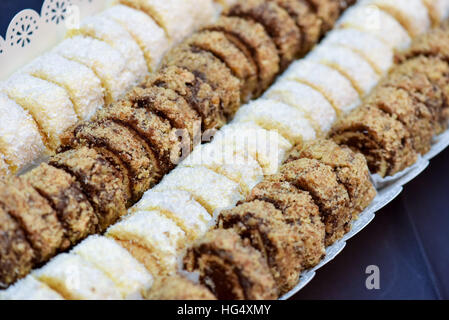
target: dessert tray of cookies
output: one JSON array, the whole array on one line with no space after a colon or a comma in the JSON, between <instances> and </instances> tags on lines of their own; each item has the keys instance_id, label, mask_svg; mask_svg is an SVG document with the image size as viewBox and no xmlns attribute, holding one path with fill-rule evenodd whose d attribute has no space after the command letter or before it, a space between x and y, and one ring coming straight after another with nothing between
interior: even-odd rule
<instances>
[{"instance_id":1,"label":"dessert tray of cookies","mask_svg":"<svg viewBox=\"0 0 449 320\"><path fill-rule=\"evenodd\" d=\"M27 11L16 16L1 43L0 61L13 60L3 72L0 84L0 289L0 299L47 299L252 300L289 299L310 282L318 270L338 255L352 238L374 219L376 213L400 194L404 186L428 167L429 161L449 145L449 0L151 0L79 1L45 1L41 15ZM69 22L60 27L56 21L49 42L30 49L32 35L21 37L34 27L57 20Z\"/></svg>"}]
</instances>

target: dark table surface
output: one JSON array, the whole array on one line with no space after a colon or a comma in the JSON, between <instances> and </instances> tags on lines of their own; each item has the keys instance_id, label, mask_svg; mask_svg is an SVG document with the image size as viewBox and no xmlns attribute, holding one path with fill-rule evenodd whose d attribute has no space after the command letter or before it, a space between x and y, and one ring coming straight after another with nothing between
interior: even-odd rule
<instances>
[{"instance_id":1,"label":"dark table surface","mask_svg":"<svg viewBox=\"0 0 449 320\"><path fill-rule=\"evenodd\" d=\"M445 169L449 162L449 149L431 161L428 169L405 187L404 191L395 201L379 212L373 222L348 242L346 248L334 260L318 271L312 282L293 298L296 299L449 299L449 227L449 170ZM4 38L8 23L20 9L31 8L39 12L43 0L0 0L0 33ZM380 271L380 290L367 290L365 283L368 276L365 272L367 266L376 265Z\"/></svg>"}]
</instances>

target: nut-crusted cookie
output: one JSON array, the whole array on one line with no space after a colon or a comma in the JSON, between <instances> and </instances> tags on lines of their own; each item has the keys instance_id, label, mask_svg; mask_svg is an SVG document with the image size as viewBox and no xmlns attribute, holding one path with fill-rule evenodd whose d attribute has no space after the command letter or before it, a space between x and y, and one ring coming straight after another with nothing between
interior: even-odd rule
<instances>
[{"instance_id":1,"label":"nut-crusted cookie","mask_svg":"<svg viewBox=\"0 0 449 320\"><path fill-rule=\"evenodd\" d=\"M73 176L62 170L44 163L36 168L24 175L24 177L33 187L38 193L46 199L56 212L64 230L64 236L65 240L62 244L62 249L65 249L97 231L98 227L98 219L92 206L83 192L80 184Z\"/></svg>"},{"instance_id":2,"label":"nut-crusted cookie","mask_svg":"<svg viewBox=\"0 0 449 320\"><path fill-rule=\"evenodd\" d=\"M190 47L184 43L169 52L165 57L162 66L176 66L187 69L193 73L199 75L202 79L210 84L214 90L218 92L221 99L222 110L227 117L232 117L235 112L241 104L240 95L241 97L240 89L241 85L239 79L232 75L231 70L221 61L210 52L197 48Z\"/></svg>"},{"instance_id":3,"label":"nut-crusted cookie","mask_svg":"<svg viewBox=\"0 0 449 320\"><path fill-rule=\"evenodd\" d=\"M131 102L126 100L121 100L102 109L97 112L96 119L100 121L110 120L121 123L137 132L140 137L144 139L155 156L157 157L158 163L156 170L159 169L161 175L169 171L173 166L171 159L171 153L178 154L181 148L180 143L176 138L175 133L168 120L164 119L160 117L150 110L145 108L135 108Z\"/></svg>"},{"instance_id":4,"label":"nut-crusted cookie","mask_svg":"<svg viewBox=\"0 0 449 320\"><path fill-rule=\"evenodd\" d=\"M251 99L258 86L257 69L255 65L235 43L228 39L225 33L217 31L205 31L196 33L185 42L192 47L211 52L216 57L220 59L232 72L241 82L241 101L247 101Z\"/></svg>"},{"instance_id":5,"label":"nut-crusted cookie","mask_svg":"<svg viewBox=\"0 0 449 320\"><path fill-rule=\"evenodd\" d=\"M273 40L277 47L281 58L281 68L284 68L297 56L301 49L301 32L293 19L286 10L276 4L275 2L262 0L248 0L246 1L241 1L232 7L226 14L229 16L233 16L254 20L262 25Z\"/></svg>"},{"instance_id":6,"label":"nut-crusted cookie","mask_svg":"<svg viewBox=\"0 0 449 320\"><path fill-rule=\"evenodd\" d=\"M58 219L57 215L46 199L41 196L23 177L18 178L14 177L7 184L0 184L0 206L19 224L35 253L36 257L36 262L44 262L53 256L60 249L63 242L64 232L61 224Z\"/></svg>"},{"instance_id":7,"label":"nut-crusted cookie","mask_svg":"<svg viewBox=\"0 0 449 320\"><path fill-rule=\"evenodd\" d=\"M145 299L150 300L216 300L216 298L209 289L202 285L194 282L181 275L173 275L173 276L158 278L155 282L152 287L145 295Z\"/></svg>"},{"instance_id":8,"label":"nut-crusted cookie","mask_svg":"<svg viewBox=\"0 0 449 320\"><path fill-rule=\"evenodd\" d=\"M297 254L301 254L302 265L304 269L311 268L318 264L325 253L324 238L325 240L325 228L321 219L318 206L314 203L312 198L309 193L298 189L289 183L280 181L274 176L258 184L247 198L247 201L253 201L258 200L271 203L278 209L282 211L284 220L301 238L302 242L297 243L301 245L296 248Z\"/></svg>"},{"instance_id":9,"label":"nut-crusted cookie","mask_svg":"<svg viewBox=\"0 0 449 320\"><path fill-rule=\"evenodd\" d=\"M212 293L220 300L269 300L276 299L278 295L276 284L265 261L259 251L249 246L245 246L241 239L235 231L218 229L209 232L187 251L184 261L185 268L189 271L198 271L200 274L200 282L211 290Z\"/></svg>"},{"instance_id":10,"label":"nut-crusted cookie","mask_svg":"<svg viewBox=\"0 0 449 320\"><path fill-rule=\"evenodd\" d=\"M338 179L332 168L316 160L303 158L289 163L282 166L279 175L279 180L289 182L298 189L309 192L315 202L319 207L322 220L325 226L326 234L325 243L327 246L332 244L349 231L352 218L348 193L344 187L338 181Z\"/></svg>"},{"instance_id":11,"label":"nut-crusted cookie","mask_svg":"<svg viewBox=\"0 0 449 320\"><path fill-rule=\"evenodd\" d=\"M301 32L301 47L299 53L300 57L301 56L307 53L318 41L320 37L321 33L322 20L313 12L311 7L306 1L302 0L268 0L275 2L279 6L288 12L290 16L296 23Z\"/></svg>"},{"instance_id":12,"label":"nut-crusted cookie","mask_svg":"<svg viewBox=\"0 0 449 320\"><path fill-rule=\"evenodd\" d=\"M430 149L433 136L435 132L432 114L426 105L414 99L410 93L404 89L385 86L380 86L365 100L365 104L368 104L378 108L389 114L402 123L406 127L410 134L412 146L418 153L423 154L427 153Z\"/></svg>"},{"instance_id":13,"label":"nut-crusted cookie","mask_svg":"<svg viewBox=\"0 0 449 320\"><path fill-rule=\"evenodd\" d=\"M449 59L449 28L437 28L433 29L427 33L415 38L411 45L408 49L401 53L397 54L396 60L401 61L415 57L419 56L436 57L448 61Z\"/></svg>"},{"instance_id":14,"label":"nut-crusted cookie","mask_svg":"<svg viewBox=\"0 0 449 320\"><path fill-rule=\"evenodd\" d=\"M202 130L217 129L222 127L227 122L220 106L221 100L219 95L211 86L208 82L202 79L201 74L194 72L190 72L189 70L175 66L170 66L162 68L157 72L150 75L143 87L149 88L154 86L172 90L185 99L192 108L198 112L202 119Z\"/></svg>"},{"instance_id":15,"label":"nut-crusted cookie","mask_svg":"<svg viewBox=\"0 0 449 320\"><path fill-rule=\"evenodd\" d=\"M312 9L322 21L322 25L321 32L322 36L324 34L332 28L340 15L341 11L341 6L345 6L346 2L341 1L337 0L306 0Z\"/></svg>"},{"instance_id":16,"label":"nut-crusted cookie","mask_svg":"<svg viewBox=\"0 0 449 320\"><path fill-rule=\"evenodd\" d=\"M131 186L133 200L138 200L145 191L160 180L161 174L156 157L153 152L143 139L139 137L135 131L120 123L110 120L99 121L86 123L81 123L72 130L66 132L66 134L61 138L65 146L76 147L83 146L104 148L108 150L119 158L127 169Z\"/></svg>"},{"instance_id":17,"label":"nut-crusted cookie","mask_svg":"<svg viewBox=\"0 0 449 320\"><path fill-rule=\"evenodd\" d=\"M255 200L255 201L243 203L232 209L228 210L222 211L218 217L217 224L218 228L235 230L243 240L258 250L267 261L267 263L277 284L281 294L287 292L297 284L302 267L302 256L298 248L303 247L301 236L295 229L285 222L282 212L269 202Z\"/></svg>"},{"instance_id":18,"label":"nut-crusted cookie","mask_svg":"<svg viewBox=\"0 0 449 320\"><path fill-rule=\"evenodd\" d=\"M291 162L302 158L315 159L333 168L339 182L343 184L348 193L351 202L350 205L354 218L360 213L369 205L376 195L376 191L371 181L369 171L366 160L362 154L356 153L347 147L337 145L334 141L326 139L319 139L317 140L308 142L301 146L299 145L292 150L286 162Z\"/></svg>"},{"instance_id":19,"label":"nut-crusted cookie","mask_svg":"<svg viewBox=\"0 0 449 320\"><path fill-rule=\"evenodd\" d=\"M125 197L125 188L121 174L106 158L94 149L83 147L72 150L59 154L50 159L50 165L63 170L74 176L81 185L83 191L86 195L96 212L99 222L100 231L103 231L113 223L121 216L126 213L126 209L125 204L127 200Z\"/></svg>"},{"instance_id":20,"label":"nut-crusted cookie","mask_svg":"<svg viewBox=\"0 0 449 320\"><path fill-rule=\"evenodd\" d=\"M182 140L182 146L192 150L193 147L193 142L196 138L196 136L201 128L201 119L197 112L189 106L185 99L172 90L161 87L152 87L145 89L137 87L128 93L127 98L133 105L136 108L146 108L162 118L168 120L171 125L175 130L177 138Z\"/></svg>"},{"instance_id":21,"label":"nut-crusted cookie","mask_svg":"<svg viewBox=\"0 0 449 320\"><path fill-rule=\"evenodd\" d=\"M205 28L209 30L223 31L228 37L230 36L243 44L249 51L258 69L259 85L259 90L255 96L258 96L271 85L275 77L279 73L280 67L280 58L276 47L273 41L267 33L262 25L254 21L235 17L221 17L217 22Z\"/></svg>"},{"instance_id":22,"label":"nut-crusted cookie","mask_svg":"<svg viewBox=\"0 0 449 320\"><path fill-rule=\"evenodd\" d=\"M410 78L413 82L419 79L419 74L426 76L433 86L433 89L427 90L423 92L419 92L418 98L425 103L428 107L437 117L438 124L436 129L437 133L440 133L446 129L448 124L449 114L449 63L436 57L417 56L417 57L408 59L395 67L390 76L393 80L396 75L404 75ZM439 101L439 90L443 96L442 101ZM407 90L412 88L406 87Z\"/></svg>"},{"instance_id":23,"label":"nut-crusted cookie","mask_svg":"<svg viewBox=\"0 0 449 320\"><path fill-rule=\"evenodd\" d=\"M29 273L33 266L35 258L35 254L27 238L27 236L16 219L11 216L0 205L0 288L5 288L20 278Z\"/></svg>"},{"instance_id":24,"label":"nut-crusted cookie","mask_svg":"<svg viewBox=\"0 0 449 320\"><path fill-rule=\"evenodd\" d=\"M369 105L365 105L356 109L351 113L337 122L334 126L329 136L337 143L347 145L352 149L363 154L367 160L371 173L376 173L383 177L388 175L392 175L402 170L416 162L417 158L417 152L412 148L411 138L409 133L404 125L388 114L380 109Z\"/></svg>"}]
</instances>

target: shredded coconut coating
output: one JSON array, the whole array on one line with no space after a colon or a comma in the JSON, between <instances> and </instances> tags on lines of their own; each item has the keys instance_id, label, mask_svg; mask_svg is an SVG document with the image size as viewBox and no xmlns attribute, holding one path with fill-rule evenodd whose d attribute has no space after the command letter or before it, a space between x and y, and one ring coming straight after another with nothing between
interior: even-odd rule
<instances>
[{"instance_id":1,"label":"shredded coconut coating","mask_svg":"<svg viewBox=\"0 0 449 320\"><path fill-rule=\"evenodd\" d=\"M193 17L194 29L198 29L204 26L212 23L219 17L220 11L216 4L214 0L189 0L190 6L189 4L190 15Z\"/></svg>"},{"instance_id":2,"label":"shredded coconut coating","mask_svg":"<svg viewBox=\"0 0 449 320\"><path fill-rule=\"evenodd\" d=\"M227 17L223 16L217 22L205 28L208 30L221 31L225 33L237 43L249 50L250 54L258 69L259 83L260 90L255 95L256 97L269 87L280 70L280 58L276 46L273 41L267 33L262 25L251 20L247 20L236 17Z\"/></svg>"},{"instance_id":3,"label":"shredded coconut coating","mask_svg":"<svg viewBox=\"0 0 449 320\"><path fill-rule=\"evenodd\" d=\"M301 264L304 269L312 268L317 265L325 254L325 247L324 243L325 235L325 227L321 219L319 209L308 192L302 191L298 189L289 183L280 181L277 176L267 178L253 189L246 201L251 201L258 200L271 203L278 209L282 211L284 222L290 226L301 239L301 241L297 241L295 245L296 253L301 256Z\"/></svg>"},{"instance_id":4,"label":"shredded coconut coating","mask_svg":"<svg viewBox=\"0 0 449 320\"><path fill-rule=\"evenodd\" d=\"M6 288L18 279L27 275L34 265L36 259L36 255L23 229L20 225L18 221L9 214L0 206L0 232L2 236L0 243L0 288Z\"/></svg>"},{"instance_id":5,"label":"shredded coconut coating","mask_svg":"<svg viewBox=\"0 0 449 320\"><path fill-rule=\"evenodd\" d=\"M3 90L9 97L26 110L28 111L37 123L40 130L45 134L44 139L48 147L52 150L56 149L60 144L60 135L68 128L78 121L73 105L67 92L62 88L54 84L26 74L16 73L7 80Z\"/></svg>"},{"instance_id":6,"label":"shredded coconut coating","mask_svg":"<svg viewBox=\"0 0 449 320\"><path fill-rule=\"evenodd\" d=\"M45 198L44 198L22 177L14 177L6 184L0 183L0 204L9 215L18 221L33 249L36 255L36 261L37 263L46 261L59 251L63 242L64 231L56 213Z\"/></svg>"},{"instance_id":7,"label":"shredded coconut coating","mask_svg":"<svg viewBox=\"0 0 449 320\"><path fill-rule=\"evenodd\" d=\"M153 255L158 261L163 273L171 273L176 266L177 255L184 245L185 239L185 233L172 221L157 211L140 211L128 216L120 222L109 228L107 232L107 236L123 241L129 241L146 249L148 255Z\"/></svg>"},{"instance_id":8,"label":"shredded coconut coating","mask_svg":"<svg viewBox=\"0 0 449 320\"><path fill-rule=\"evenodd\" d=\"M320 92L305 84L296 81L292 81L284 79L280 79L265 93L264 97L271 100L275 100L291 106L301 111L310 122L317 134L323 134L329 131L332 125L336 120L336 112L332 105Z\"/></svg>"},{"instance_id":9,"label":"shredded coconut coating","mask_svg":"<svg viewBox=\"0 0 449 320\"><path fill-rule=\"evenodd\" d=\"M10 169L13 173L22 169L47 152L37 125L29 113L11 99L4 93L0 92L0 122L0 153L4 155L4 161L8 161Z\"/></svg>"},{"instance_id":10,"label":"shredded coconut coating","mask_svg":"<svg viewBox=\"0 0 449 320\"><path fill-rule=\"evenodd\" d=\"M185 232L189 240L194 240L203 235L207 230L211 217L209 214L188 192L180 190L173 190L162 192L155 192L151 190L144 194L143 198L131 210L131 212L140 211L151 211L158 210L169 218L176 222L179 227Z\"/></svg>"},{"instance_id":11,"label":"shredded coconut coating","mask_svg":"<svg viewBox=\"0 0 449 320\"><path fill-rule=\"evenodd\" d=\"M370 92L380 79L380 77L366 60L360 55L348 48L338 46L330 44L322 45L317 47L308 55L308 59L330 66L338 71L351 81L354 88L359 92L360 96L363 96Z\"/></svg>"},{"instance_id":12,"label":"shredded coconut coating","mask_svg":"<svg viewBox=\"0 0 449 320\"><path fill-rule=\"evenodd\" d=\"M229 16L236 16L245 19L251 19L263 25L265 29L277 46L281 59L281 67L284 68L297 56L301 49L301 39L302 35L296 23L286 10L285 10L272 1L256 0L247 0L245 1L241 1L232 7L227 14Z\"/></svg>"},{"instance_id":13,"label":"shredded coconut coating","mask_svg":"<svg viewBox=\"0 0 449 320\"><path fill-rule=\"evenodd\" d=\"M64 230L64 241L61 249L65 249L75 244L86 237L90 234L96 232L98 228L98 219L92 207L87 198L84 194L81 186L74 177L62 170L53 167L43 163L36 168L28 172L23 176L39 194L43 196L55 210Z\"/></svg>"},{"instance_id":14,"label":"shredded coconut coating","mask_svg":"<svg viewBox=\"0 0 449 320\"><path fill-rule=\"evenodd\" d=\"M165 34L164 30L156 24L157 23L146 14L138 10L122 5L116 5L101 13L121 24L132 36L138 44L143 52L149 71L155 71L159 65L162 58L171 46L172 44Z\"/></svg>"},{"instance_id":15,"label":"shredded coconut coating","mask_svg":"<svg viewBox=\"0 0 449 320\"><path fill-rule=\"evenodd\" d=\"M0 300L63 300L65 299L62 296L42 282L38 281L36 278L30 275L25 278L19 281L8 289L9 290L0 291Z\"/></svg>"},{"instance_id":16,"label":"shredded coconut coating","mask_svg":"<svg viewBox=\"0 0 449 320\"><path fill-rule=\"evenodd\" d=\"M234 122L253 122L267 130L273 130L278 132L292 144L297 144L306 141L315 139L316 135L315 131L309 121L301 111L291 106L275 100L263 99L258 99L240 108L235 117Z\"/></svg>"},{"instance_id":17,"label":"shredded coconut coating","mask_svg":"<svg viewBox=\"0 0 449 320\"><path fill-rule=\"evenodd\" d=\"M400 23L387 13L372 5L365 6L365 4L348 9L337 23L337 27L342 28L354 28L371 34L377 37L391 47L400 50L408 47L411 42L411 38L405 29L401 25Z\"/></svg>"},{"instance_id":18,"label":"shredded coconut coating","mask_svg":"<svg viewBox=\"0 0 449 320\"><path fill-rule=\"evenodd\" d=\"M336 241L344 236L350 229L350 223L352 219L352 214L349 208L349 196L347 191L339 181L332 168L314 159L307 159L303 158L283 165L280 171L280 181L287 181L299 189L310 193L314 201L319 207L322 220L325 225L326 234L325 241L326 246L332 245Z\"/></svg>"},{"instance_id":19,"label":"shredded coconut coating","mask_svg":"<svg viewBox=\"0 0 449 320\"><path fill-rule=\"evenodd\" d=\"M260 165L254 158L238 149L233 150L232 147L226 146L214 140L210 143L198 147L179 165L190 167L205 167L219 174L223 175L234 182L239 183L242 191L246 195L263 177L263 171Z\"/></svg>"},{"instance_id":20,"label":"shredded coconut coating","mask_svg":"<svg viewBox=\"0 0 449 320\"><path fill-rule=\"evenodd\" d=\"M22 71L47 81L52 82L66 89L72 101L76 112L79 118L85 120L90 119L95 112L104 105L104 90L102 86L101 80L97 77L93 71L84 65L67 59L57 54L49 52L39 57L23 68Z\"/></svg>"},{"instance_id":21,"label":"shredded coconut coating","mask_svg":"<svg viewBox=\"0 0 449 320\"><path fill-rule=\"evenodd\" d=\"M212 215L217 211L235 205L238 201L244 199L239 184L204 167L197 167L193 168L187 167L179 167L174 170L164 178L160 184L156 186L153 190L158 192L162 191L177 190L181 190L189 192L194 198L197 201Z\"/></svg>"},{"instance_id":22,"label":"shredded coconut coating","mask_svg":"<svg viewBox=\"0 0 449 320\"><path fill-rule=\"evenodd\" d=\"M121 293L124 299L141 299L144 292L150 288L153 282L153 276L145 269L143 265L136 261L128 251L111 239L101 236L91 236L73 249L72 253L77 254L103 272L114 282Z\"/></svg>"},{"instance_id":23,"label":"shredded coconut coating","mask_svg":"<svg viewBox=\"0 0 449 320\"><path fill-rule=\"evenodd\" d=\"M196 1L192 0L185 0L181 1L177 0L166 0L162 1L158 0L119 0L119 3L141 10L154 19L158 25L164 29L168 37L173 40L174 44L178 42L191 33L192 33L196 25L194 19L196 17L191 14L191 6L197 6Z\"/></svg>"},{"instance_id":24,"label":"shredded coconut coating","mask_svg":"<svg viewBox=\"0 0 449 320\"><path fill-rule=\"evenodd\" d=\"M145 295L145 299L150 300L216 300L216 298L205 286L196 283L180 275L175 275L168 277L164 277L157 279L149 292Z\"/></svg>"},{"instance_id":25,"label":"shredded coconut coating","mask_svg":"<svg viewBox=\"0 0 449 320\"><path fill-rule=\"evenodd\" d=\"M76 36L75 37L66 39L53 49L53 52L61 55L67 59L83 64L92 69L101 80L106 92L105 99L105 105L109 104L123 96L128 90L132 88L135 82L134 75L127 69L126 58L117 50L105 42L90 37Z\"/></svg>"},{"instance_id":26,"label":"shredded coconut coating","mask_svg":"<svg viewBox=\"0 0 449 320\"><path fill-rule=\"evenodd\" d=\"M321 44L326 45L331 44L345 47L350 49L359 54L371 64L371 65L379 75L383 75L392 67L394 52L390 47L374 36L372 34L354 29L349 28L347 29L338 29L329 33Z\"/></svg>"},{"instance_id":27,"label":"shredded coconut coating","mask_svg":"<svg viewBox=\"0 0 449 320\"><path fill-rule=\"evenodd\" d=\"M297 81L308 85L317 90L321 93L330 101L337 112L337 115L345 114L354 109L360 102L359 94L356 89L354 89L350 81L337 71L327 66L306 59L295 62L291 65L281 78L282 79Z\"/></svg>"},{"instance_id":28,"label":"shredded coconut coating","mask_svg":"<svg viewBox=\"0 0 449 320\"><path fill-rule=\"evenodd\" d=\"M423 4L427 7L433 26L435 27L439 26L442 22L448 18L449 14L449 1L445 0L423 0Z\"/></svg>"},{"instance_id":29,"label":"shredded coconut coating","mask_svg":"<svg viewBox=\"0 0 449 320\"><path fill-rule=\"evenodd\" d=\"M57 292L66 299L71 300L121 300L122 298L119 290L112 280L107 277L102 271L98 270L95 266L76 255L63 253L56 257L42 268L35 271L32 275Z\"/></svg>"},{"instance_id":30,"label":"shredded coconut coating","mask_svg":"<svg viewBox=\"0 0 449 320\"><path fill-rule=\"evenodd\" d=\"M243 203L232 209L221 212L217 220L217 224L218 228L227 229L232 229L238 233L243 240L248 242L252 247L258 250L267 261L269 267L281 294L287 292L295 286L298 282L302 267L302 257L296 249L303 246L301 235L290 225L285 222L282 212L276 208L273 204L265 201L255 200L255 201Z\"/></svg>"},{"instance_id":31,"label":"shredded coconut coating","mask_svg":"<svg viewBox=\"0 0 449 320\"><path fill-rule=\"evenodd\" d=\"M203 237L191 248L189 248L184 259L185 269L191 272L198 271L200 276L200 282L211 290L214 295L220 300L263 300L276 299L278 296L278 291L276 285L266 261L258 251L250 246L244 244L238 234L232 230L217 229L209 232Z\"/></svg>"},{"instance_id":32,"label":"shredded coconut coating","mask_svg":"<svg viewBox=\"0 0 449 320\"><path fill-rule=\"evenodd\" d=\"M214 136L215 143L223 145L226 150L231 150L231 152L237 152L249 155L259 163L263 170L264 175L269 175L277 173L280 165L284 159L285 153L293 147L290 142L281 136L278 132L266 130L252 123L233 123L226 126Z\"/></svg>"},{"instance_id":33,"label":"shredded coconut coating","mask_svg":"<svg viewBox=\"0 0 449 320\"><path fill-rule=\"evenodd\" d=\"M426 32L431 26L430 16L426 6L424 5L422 0L393 0L395 1L387 0L362 0L361 4L373 5L388 13L392 16L407 30L411 37L415 37Z\"/></svg>"},{"instance_id":34,"label":"shredded coconut coating","mask_svg":"<svg viewBox=\"0 0 449 320\"><path fill-rule=\"evenodd\" d=\"M78 30L76 29L69 30L68 34L69 36L82 35L100 40L105 42L115 49L120 52L126 61L126 68L134 77L132 85L134 86L142 82L148 74L148 68L142 51L136 42L130 34L120 23L105 15L98 15L84 18Z\"/></svg>"},{"instance_id":35,"label":"shredded coconut coating","mask_svg":"<svg viewBox=\"0 0 449 320\"><path fill-rule=\"evenodd\" d=\"M10 172L9 165L5 162L3 154L0 154L0 181L7 176L9 176Z\"/></svg>"}]
</instances>

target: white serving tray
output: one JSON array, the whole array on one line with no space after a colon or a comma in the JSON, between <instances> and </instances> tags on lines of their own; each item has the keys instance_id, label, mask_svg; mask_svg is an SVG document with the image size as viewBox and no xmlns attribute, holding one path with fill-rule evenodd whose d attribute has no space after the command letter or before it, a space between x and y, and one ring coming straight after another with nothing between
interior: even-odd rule
<instances>
[{"instance_id":1,"label":"white serving tray","mask_svg":"<svg viewBox=\"0 0 449 320\"><path fill-rule=\"evenodd\" d=\"M369 207L362 212L357 220L353 221L351 231L340 240L326 249L326 254L322 261L317 266L312 269L304 271L301 275L298 285L279 299L286 300L292 297L302 289L314 278L316 271L332 260L343 250L347 243L347 241L353 237L368 225L375 217L376 212L383 208L401 194L405 185L416 177L428 167L429 161L440 153L449 146L449 129L446 132L434 138L433 144L431 150L417 161L414 165L391 177L382 178L378 175L372 175L372 179L378 193Z\"/></svg>"}]
</instances>

